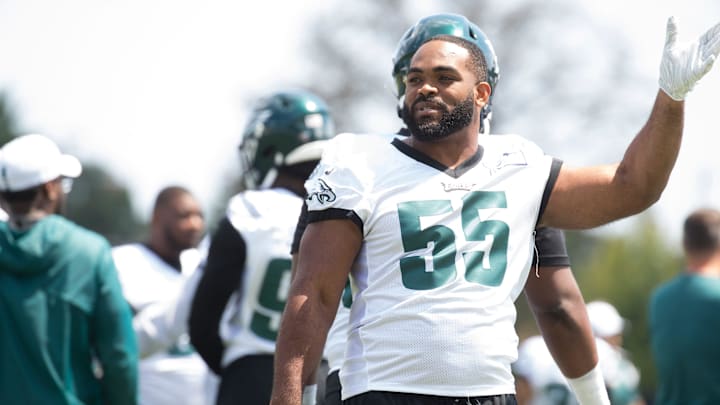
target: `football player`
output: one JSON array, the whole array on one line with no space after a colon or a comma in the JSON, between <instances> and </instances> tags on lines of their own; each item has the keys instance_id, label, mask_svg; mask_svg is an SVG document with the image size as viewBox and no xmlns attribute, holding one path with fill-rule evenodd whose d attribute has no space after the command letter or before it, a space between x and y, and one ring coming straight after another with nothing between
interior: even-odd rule
<instances>
[{"instance_id":1,"label":"football player","mask_svg":"<svg viewBox=\"0 0 720 405\"><path fill-rule=\"evenodd\" d=\"M212 377L206 365L189 344L189 340L185 330L174 336L166 336L167 341L155 350L147 350L145 338L155 325L147 325L140 321L157 306L167 303L174 303L176 297L185 287L194 273L201 256L197 247L205 231L205 220L199 202L189 190L179 186L167 186L157 194L153 208L149 234L146 240L113 247L112 252L125 298L134 311L133 324L141 357L139 364L139 402L144 405L161 405L180 401L189 405L207 405L208 399L205 389Z\"/></svg>"},{"instance_id":2,"label":"football player","mask_svg":"<svg viewBox=\"0 0 720 405\"><path fill-rule=\"evenodd\" d=\"M245 128L240 148L246 190L230 198L226 213L211 239L204 271L196 290L190 313L190 331L191 341L211 369L221 377L216 404L268 404L270 397L273 372L273 356L278 329L289 286L291 265L290 246L304 196L303 183L317 164L326 141L334 135L334 125L325 102L309 91L289 90L274 93L260 101L255 107Z\"/></svg>"},{"instance_id":3,"label":"football player","mask_svg":"<svg viewBox=\"0 0 720 405\"><path fill-rule=\"evenodd\" d=\"M538 323L551 343L564 350L557 356L571 378L582 375L594 367L597 357L582 295L574 279L567 254L562 231L544 226L536 231L536 257L534 261L538 270L536 276L529 278L525 292ZM454 35L472 41L478 45L490 63L488 68L491 85L494 90L499 78L499 66L491 43L479 28L464 16L453 14L437 14L423 18L406 31L398 44L393 60L394 64L392 74L397 87L399 101L404 98L405 85L403 79L407 72L411 57L423 42L436 35ZM344 356L348 327L348 319L352 296L349 282L345 288L336 317L328 333L324 354L329 364L329 373L326 384L325 405L341 405L341 388L339 372ZM299 250L299 240L307 220L306 214L301 219L293 246L293 254ZM483 130L489 131L491 111L489 103L482 111ZM570 343L573 350L567 350Z\"/></svg>"},{"instance_id":4,"label":"football player","mask_svg":"<svg viewBox=\"0 0 720 405\"><path fill-rule=\"evenodd\" d=\"M573 169L544 154L537 146L518 136L480 136L481 110L488 102L491 92L485 58L474 42L449 35L434 37L422 44L410 60L402 115L411 133L406 139L347 134L335 137L328 145L318 168L306 183L309 221L301 242L296 273L286 305L276 349L273 404L299 404L304 380L318 361L349 274L353 293L347 349L340 375L346 404L448 403L452 401L514 403L514 384L510 368L517 348L514 302L525 284L533 256L533 233L538 224L567 228L589 228L637 213L655 203L664 188L678 153L682 132L683 98L710 68L720 50L720 24L696 41L679 45L674 21L670 19L656 102L649 118L617 164ZM597 366L579 378L575 390L581 402L605 403L598 394L605 389Z\"/></svg>"}]
</instances>

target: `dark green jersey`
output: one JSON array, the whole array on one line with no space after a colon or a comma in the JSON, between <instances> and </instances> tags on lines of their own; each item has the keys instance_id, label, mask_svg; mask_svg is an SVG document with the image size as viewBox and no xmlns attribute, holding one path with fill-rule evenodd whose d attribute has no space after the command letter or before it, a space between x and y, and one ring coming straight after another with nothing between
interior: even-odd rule
<instances>
[{"instance_id":1,"label":"dark green jersey","mask_svg":"<svg viewBox=\"0 0 720 405\"><path fill-rule=\"evenodd\" d=\"M656 403L661 405L674 404L693 405L720 404L720 346L719 342L720 324L720 279L706 277L684 273L658 288L653 294L650 307L650 323L653 355L658 374L658 389Z\"/></svg>"},{"instance_id":2,"label":"dark green jersey","mask_svg":"<svg viewBox=\"0 0 720 405\"><path fill-rule=\"evenodd\" d=\"M104 238L61 217L52 215L43 219L24 232L10 229L6 222L0 222L0 353L0 404L9 405L44 404L114 404L131 405L137 402L137 348L132 328L130 310L123 297L108 242Z\"/></svg>"}]
</instances>

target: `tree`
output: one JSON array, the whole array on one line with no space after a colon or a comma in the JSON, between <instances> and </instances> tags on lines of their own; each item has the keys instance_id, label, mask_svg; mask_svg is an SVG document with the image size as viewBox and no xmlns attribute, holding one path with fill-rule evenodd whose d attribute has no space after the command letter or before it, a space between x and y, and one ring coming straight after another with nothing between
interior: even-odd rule
<instances>
[{"instance_id":1,"label":"tree","mask_svg":"<svg viewBox=\"0 0 720 405\"><path fill-rule=\"evenodd\" d=\"M129 191L112 178L108 172L99 166L85 163L83 167L83 173L74 183L72 192L68 195L67 210L67 217L78 223L103 235L113 244L117 244L137 240L144 236L146 228L138 218L132 208Z\"/></svg>"},{"instance_id":2,"label":"tree","mask_svg":"<svg viewBox=\"0 0 720 405\"><path fill-rule=\"evenodd\" d=\"M629 322L630 327L625 333L625 347L631 355L642 376L641 384L644 393L649 397L654 393L657 379L650 349L650 336L648 322L648 306L652 292L655 287L676 275L682 269L682 254L678 249L668 247L662 237L662 233L649 215L642 215L638 225L631 234L618 238L609 238L598 245L593 255L577 270L579 284L587 301L601 299L612 303Z\"/></svg>"},{"instance_id":3,"label":"tree","mask_svg":"<svg viewBox=\"0 0 720 405\"><path fill-rule=\"evenodd\" d=\"M69 193L65 215L72 220L107 237L111 243L115 244L132 240L142 236L143 226L132 208L128 190L116 182L103 167L83 162L83 173L74 183L73 192ZM5 94L0 93L0 147L21 133L16 129L16 117L9 105L8 98ZM61 151L65 149L60 145Z\"/></svg>"},{"instance_id":4,"label":"tree","mask_svg":"<svg viewBox=\"0 0 720 405\"><path fill-rule=\"evenodd\" d=\"M641 372L641 386L647 398L653 395L656 384L656 374L650 350L650 339L648 321L648 307L653 289L674 276L680 271L682 263L682 253L676 248L667 246L661 231L649 215L642 215L638 225L631 234L602 240L596 245L588 259L574 268L580 286L587 302L598 299L612 303L629 323L630 327L625 333L624 345Z\"/></svg>"},{"instance_id":5,"label":"tree","mask_svg":"<svg viewBox=\"0 0 720 405\"><path fill-rule=\"evenodd\" d=\"M650 341L648 321L648 305L653 289L660 284L676 275L681 267L681 254L676 248L668 247L652 217L648 215L641 215L639 223L629 234L618 236L595 236L586 232L566 232L567 245L573 271L586 301L603 300L613 304L630 325L624 336L624 346L641 372L641 388L646 398L653 398L656 384L656 376L650 350ZM518 334L522 338L539 333L531 312L524 299L517 299L518 312L517 323ZM534 277L532 269L529 276Z\"/></svg>"},{"instance_id":6,"label":"tree","mask_svg":"<svg viewBox=\"0 0 720 405\"><path fill-rule=\"evenodd\" d=\"M638 74L625 41L602 21L590 15L575 2L564 0L547 3L524 1L508 3L497 0L466 0L452 2L414 2L370 0L358 4L339 2L316 17L307 36L306 86L327 100L333 112L339 131L371 132L396 130L402 124L396 113L396 91L391 76L392 66L391 59L397 42L408 28L421 17L438 12L451 12L463 14L480 26L493 41L501 72L494 101L493 133L520 133L535 141L551 154L609 161L604 157L619 145L624 145L646 117L648 103L634 103L644 92L638 89L655 79ZM596 86L598 82L613 83L613 98L623 103L608 103L607 88ZM600 139L588 149L586 139ZM610 162L620 157L613 155Z\"/></svg>"},{"instance_id":7,"label":"tree","mask_svg":"<svg viewBox=\"0 0 720 405\"><path fill-rule=\"evenodd\" d=\"M16 136L17 136L16 129L15 118L6 94L0 92L0 147Z\"/></svg>"}]
</instances>

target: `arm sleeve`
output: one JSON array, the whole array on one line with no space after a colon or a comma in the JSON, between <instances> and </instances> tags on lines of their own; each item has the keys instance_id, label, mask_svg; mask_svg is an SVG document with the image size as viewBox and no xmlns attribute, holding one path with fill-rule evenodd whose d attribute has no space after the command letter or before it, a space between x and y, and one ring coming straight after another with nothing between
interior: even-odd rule
<instances>
[{"instance_id":1,"label":"arm sleeve","mask_svg":"<svg viewBox=\"0 0 720 405\"><path fill-rule=\"evenodd\" d=\"M549 200L551 194L557 180L561 168L563 163L562 161L554 157L551 163L549 176L541 199L541 204L539 212L537 219L538 224L543 215Z\"/></svg>"},{"instance_id":2,"label":"arm sleeve","mask_svg":"<svg viewBox=\"0 0 720 405\"><path fill-rule=\"evenodd\" d=\"M132 326L132 317L130 309L123 296L116 269L108 245L102 252L97 274L99 287L97 299L92 321L95 336L97 355L103 370L102 384L104 403L124 405L137 403L138 363L138 357L137 346Z\"/></svg>"},{"instance_id":3,"label":"arm sleeve","mask_svg":"<svg viewBox=\"0 0 720 405\"><path fill-rule=\"evenodd\" d=\"M236 289L240 288L246 257L246 245L241 235L232 225L226 217L220 223L211 241L204 270L197 286L190 310L189 323L190 338L192 344L211 370L217 374L221 373L224 347L219 333L221 318L229 298Z\"/></svg>"},{"instance_id":4,"label":"arm sleeve","mask_svg":"<svg viewBox=\"0 0 720 405\"><path fill-rule=\"evenodd\" d=\"M294 234L292 243L291 248L291 255L295 255L299 251L299 247L302 236L308 223L308 210L307 203L305 200L303 203Z\"/></svg>"},{"instance_id":5,"label":"arm sleeve","mask_svg":"<svg viewBox=\"0 0 720 405\"><path fill-rule=\"evenodd\" d=\"M535 238L536 256L533 262L538 264L539 267L570 267L570 261L566 247L564 232L558 229L545 227L536 229Z\"/></svg>"}]
</instances>

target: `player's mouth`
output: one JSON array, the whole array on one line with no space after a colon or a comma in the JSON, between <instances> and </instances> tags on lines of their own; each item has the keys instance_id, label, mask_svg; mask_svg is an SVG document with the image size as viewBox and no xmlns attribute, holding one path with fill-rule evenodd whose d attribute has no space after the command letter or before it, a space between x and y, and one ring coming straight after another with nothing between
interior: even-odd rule
<instances>
[{"instance_id":1,"label":"player's mouth","mask_svg":"<svg viewBox=\"0 0 720 405\"><path fill-rule=\"evenodd\" d=\"M422 101L416 102L413 106L413 110L416 115L443 114L447 109L443 104L429 101Z\"/></svg>"}]
</instances>

